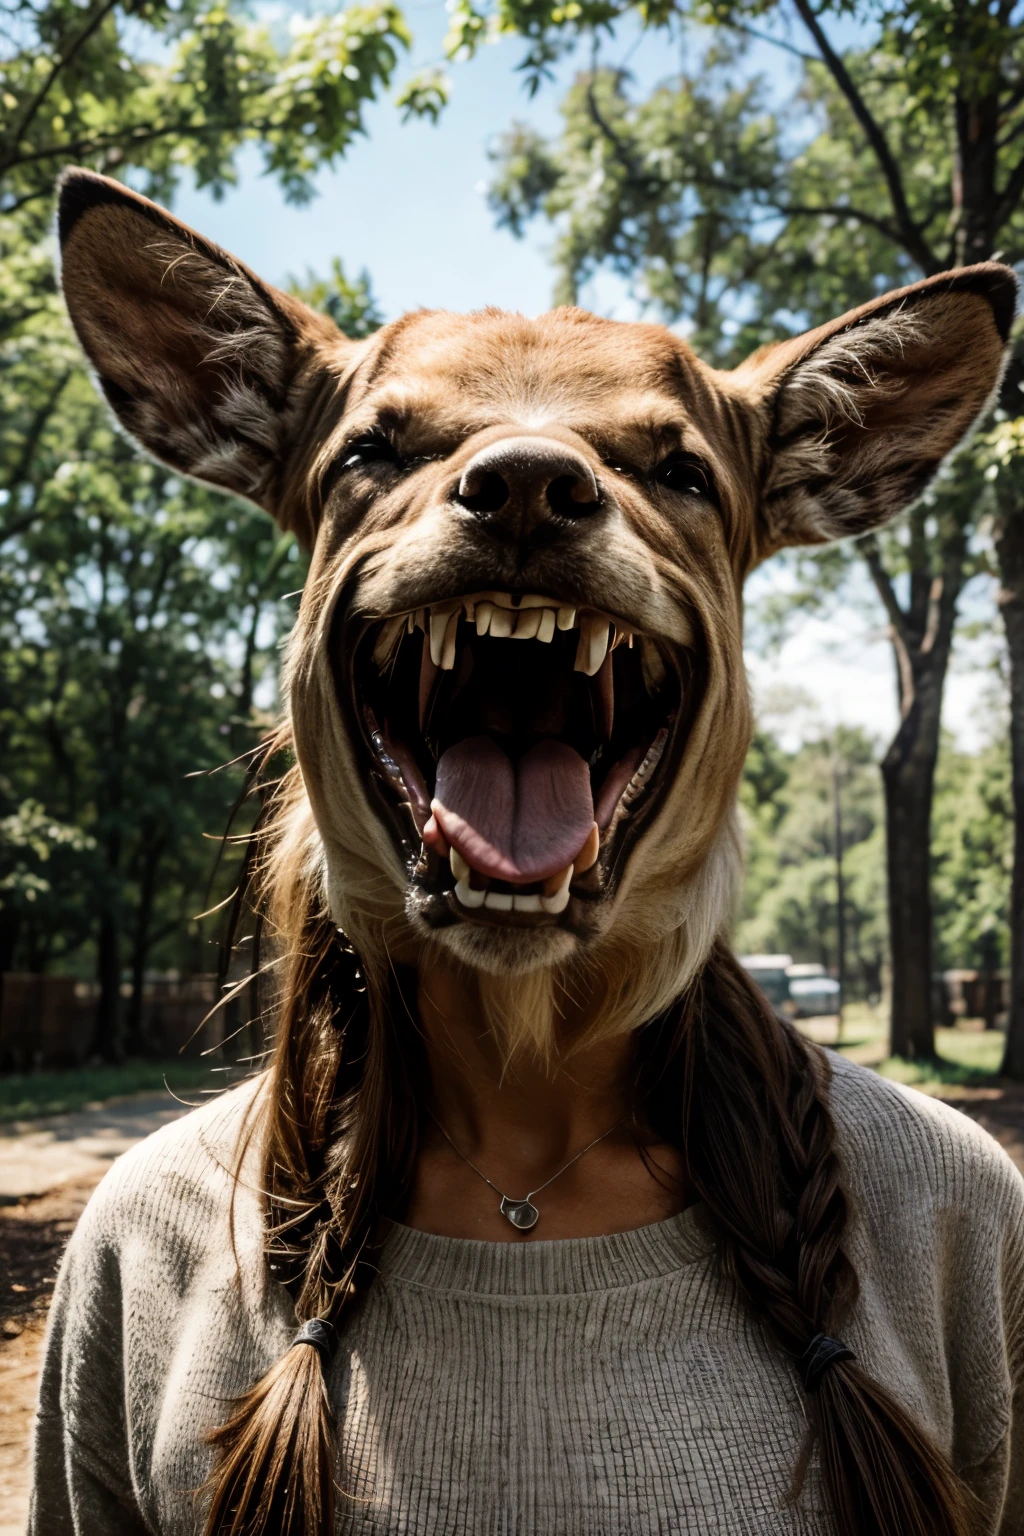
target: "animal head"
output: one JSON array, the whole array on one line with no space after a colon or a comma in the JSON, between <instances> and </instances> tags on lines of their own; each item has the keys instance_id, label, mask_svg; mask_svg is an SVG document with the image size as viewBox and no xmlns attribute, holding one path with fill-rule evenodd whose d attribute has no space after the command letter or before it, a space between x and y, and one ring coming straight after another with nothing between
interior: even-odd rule
<instances>
[{"instance_id":1,"label":"animal head","mask_svg":"<svg viewBox=\"0 0 1024 1536\"><path fill-rule=\"evenodd\" d=\"M286 665L288 705L303 788L292 811L295 843L345 931L405 955L432 944L514 991L540 975L603 974L606 1017L627 1028L680 992L730 918L739 859L732 812L751 727L742 655L742 582L752 567L782 546L830 541L876 528L914 500L987 403L998 380L1017 290L1011 271L992 263L930 278L756 355L731 373L708 367L671 331L562 308L533 320L505 312L412 313L359 343L121 184L77 170L62 181L60 216L64 292L75 327L114 412L146 449L174 468L254 500L311 549L311 567Z\"/></svg>"}]
</instances>

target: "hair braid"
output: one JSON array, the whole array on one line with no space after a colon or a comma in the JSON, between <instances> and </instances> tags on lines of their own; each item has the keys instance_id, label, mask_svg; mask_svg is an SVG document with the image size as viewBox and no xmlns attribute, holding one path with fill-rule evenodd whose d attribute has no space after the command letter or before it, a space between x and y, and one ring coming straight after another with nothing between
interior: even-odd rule
<instances>
[{"instance_id":1,"label":"hair braid","mask_svg":"<svg viewBox=\"0 0 1024 1536\"><path fill-rule=\"evenodd\" d=\"M719 1233L723 1265L748 1307L763 1317L782 1349L799 1360L817 1334L839 1326L856 1297L857 1277L842 1245L848 1213L827 1097L829 1074L826 1057L777 1016L725 946L720 944L686 1000L656 1027L663 1040L642 1045L642 1078L672 1062L672 1069L651 1081L648 1102L664 1134L683 1103L681 1144L691 1185L710 1210ZM819 1445L823 1489L840 1536L970 1536L976 1509L972 1494L911 1414L852 1358L832 1365L808 1400ZM798 1492L810 1449L808 1444L796 1470L793 1494ZM665 1026L673 1036L666 1051Z\"/></svg>"},{"instance_id":2,"label":"hair braid","mask_svg":"<svg viewBox=\"0 0 1024 1536\"><path fill-rule=\"evenodd\" d=\"M387 978L365 979L353 948L323 914L308 924L303 943L289 961L274 1063L266 1161L268 1201L266 1252L271 1273L292 1292L299 1321L319 1318L335 1324L365 1282L365 1253L375 1238L381 1215L399 1201L412 1169L417 1122L410 1078L410 1043L395 1051ZM232 1417L209 1437L219 1456L211 1480L205 1536L320 1536L334 1530L336 1436L323 1361L317 1348L293 1347L238 1401Z\"/></svg>"}]
</instances>

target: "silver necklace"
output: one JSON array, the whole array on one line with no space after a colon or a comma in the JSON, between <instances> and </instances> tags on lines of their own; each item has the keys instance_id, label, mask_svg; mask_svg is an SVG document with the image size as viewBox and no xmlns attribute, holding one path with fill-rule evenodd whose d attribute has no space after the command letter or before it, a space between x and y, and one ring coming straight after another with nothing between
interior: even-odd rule
<instances>
[{"instance_id":1,"label":"silver necklace","mask_svg":"<svg viewBox=\"0 0 1024 1536\"><path fill-rule=\"evenodd\" d=\"M611 1134L621 1123L621 1118L603 1133L596 1137L541 1185L530 1191L521 1199L516 1199L506 1194L481 1171L455 1143L443 1125L432 1112L428 1110L431 1118L455 1152L500 1198L499 1212L519 1231L529 1231L536 1225L540 1215L538 1208L533 1204L533 1197L545 1189L595 1146Z\"/></svg>"}]
</instances>

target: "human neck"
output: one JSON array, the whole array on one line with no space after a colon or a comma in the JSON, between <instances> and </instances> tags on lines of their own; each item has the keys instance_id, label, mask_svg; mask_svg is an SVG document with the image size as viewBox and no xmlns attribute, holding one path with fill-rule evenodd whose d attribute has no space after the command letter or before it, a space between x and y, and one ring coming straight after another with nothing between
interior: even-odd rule
<instances>
[{"instance_id":1,"label":"human neck","mask_svg":"<svg viewBox=\"0 0 1024 1536\"><path fill-rule=\"evenodd\" d=\"M526 1048L506 1062L502 1043L485 1024L475 976L435 956L418 969L418 1003L430 1074L428 1108L460 1148L470 1155L487 1152L492 1147L518 1147L526 1160L540 1168L558 1164L621 1120L632 1120L633 1107L628 1089L631 1043L628 1035L606 1040L564 1058L564 1043L585 1027L585 1007L576 1006L573 1018L562 1018L557 1054L548 1062Z\"/></svg>"},{"instance_id":2,"label":"human neck","mask_svg":"<svg viewBox=\"0 0 1024 1536\"><path fill-rule=\"evenodd\" d=\"M686 1201L677 1149L659 1143L636 1118L632 1089L632 1042L628 1035L609 1039L566 1055L563 1048L586 1028L586 1000L569 1007L561 1020L562 1050L549 1065L525 1050L506 1063L500 1042L486 1026L476 979L442 958L432 957L418 968L418 1008L428 1067L423 1103L437 1123L425 1117L415 1172L403 1220L412 1227L446 1237L505 1242L594 1237L629 1230L672 1216ZM518 1202L531 1192L540 1215L532 1229L519 1232L499 1209L499 1194Z\"/></svg>"}]
</instances>

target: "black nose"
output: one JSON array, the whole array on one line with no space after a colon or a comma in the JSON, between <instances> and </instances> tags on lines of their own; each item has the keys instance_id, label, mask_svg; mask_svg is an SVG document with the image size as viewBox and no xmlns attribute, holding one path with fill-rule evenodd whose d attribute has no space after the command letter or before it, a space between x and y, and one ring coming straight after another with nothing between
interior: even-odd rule
<instances>
[{"instance_id":1,"label":"black nose","mask_svg":"<svg viewBox=\"0 0 1024 1536\"><path fill-rule=\"evenodd\" d=\"M521 436L504 439L480 450L465 466L454 497L456 502L486 522L495 534L516 541L554 534L568 523L576 523L600 510L600 494L594 473L582 455L567 445L544 437Z\"/></svg>"}]
</instances>

